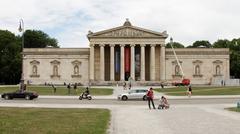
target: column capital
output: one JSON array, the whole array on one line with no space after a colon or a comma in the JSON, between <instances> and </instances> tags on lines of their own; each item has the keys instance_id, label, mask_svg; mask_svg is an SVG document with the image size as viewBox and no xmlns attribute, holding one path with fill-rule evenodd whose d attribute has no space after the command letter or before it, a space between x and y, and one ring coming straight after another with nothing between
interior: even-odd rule
<instances>
[{"instance_id":1,"label":"column capital","mask_svg":"<svg viewBox=\"0 0 240 134\"><path fill-rule=\"evenodd\" d=\"M163 44L160 44L161 47L165 47L167 45Z\"/></svg>"},{"instance_id":2,"label":"column capital","mask_svg":"<svg viewBox=\"0 0 240 134\"><path fill-rule=\"evenodd\" d=\"M131 47L135 47L137 45L133 44L130 44Z\"/></svg>"},{"instance_id":3,"label":"column capital","mask_svg":"<svg viewBox=\"0 0 240 134\"><path fill-rule=\"evenodd\" d=\"M120 44L120 47L125 47L125 44Z\"/></svg>"},{"instance_id":4,"label":"column capital","mask_svg":"<svg viewBox=\"0 0 240 134\"><path fill-rule=\"evenodd\" d=\"M100 47L104 47L106 45L104 44L99 44Z\"/></svg>"},{"instance_id":5,"label":"column capital","mask_svg":"<svg viewBox=\"0 0 240 134\"><path fill-rule=\"evenodd\" d=\"M155 44L150 44L151 47L155 47L157 45Z\"/></svg>"},{"instance_id":6,"label":"column capital","mask_svg":"<svg viewBox=\"0 0 240 134\"><path fill-rule=\"evenodd\" d=\"M93 47L95 46L95 44L91 44L88 46Z\"/></svg>"},{"instance_id":7,"label":"column capital","mask_svg":"<svg viewBox=\"0 0 240 134\"><path fill-rule=\"evenodd\" d=\"M109 44L110 47L115 47L115 44Z\"/></svg>"},{"instance_id":8,"label":"column capital","mask_svg":"<svg viewBox=\"0 0 240 134\"><path fill-rule=\"evenodd\" d=\"M140 44L141 47L145 47L147 45L145 44Z\"/></svg>"}]
</instances>

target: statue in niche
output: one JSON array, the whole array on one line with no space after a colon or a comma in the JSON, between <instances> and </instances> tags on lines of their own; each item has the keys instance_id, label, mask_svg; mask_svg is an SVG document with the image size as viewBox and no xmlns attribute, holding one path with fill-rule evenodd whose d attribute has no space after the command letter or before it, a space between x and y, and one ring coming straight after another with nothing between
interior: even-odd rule
<instances>
[{"instance_id":1,"label":"statue in niche","mask_svg":"<svg viewBox=\"0 0 240 134\"><path fill-rule=\"evenodd\" d=\"M180 75L180 70L178 65L176 65L175 68L175 75Z\"/></svg>"},{"instance_id":2,"label":"statue in niche","mask_svg":"<svg viewBox=\"0 0 240 134\"><path fill-rule=\"evenodd\" d=\"M58 69L57 65L54 65L53 70L53 74L54 76L58 76Z\"/></svg>"},{"instance_id":3,"label":"statue in niche","mask_svg":"<svg viewBox=\"0 0 240 134\"><path fill-rule=\"evenodd\" d=\"M32 73L33 75L37 75L37 66L35 64L32 69Z\"/></svg>"},{"instance_id":4,"label":"statue in niche","mask_svg":"<svg viewBox=\"0 0 240 134\"><path fill-rule=\"evenodd\" d=\"M220 66L218 64L216 67L216 75L220 75L221 74L220 70Z\"/></svg>"},{"instance_id":5,"label":"statue in niche","mask_svg":"<svg viewBox=\"0 0 240 134\"><path fill-rule=\"evenodd\" d=\"M195 68L195 73L196 75L200 75L200 68L198 64Z\"/></svg>"},{"instance_id":6,"label":"statue in niche","mask_svg":"<svg viewBox=\"0 0 240 134\"><path fill-rule=\"evenodd\" d=\"M74 75L78 75L79 73L79 69L78 65L75 65L74 68Z\"/></svg>"}]
</instances>

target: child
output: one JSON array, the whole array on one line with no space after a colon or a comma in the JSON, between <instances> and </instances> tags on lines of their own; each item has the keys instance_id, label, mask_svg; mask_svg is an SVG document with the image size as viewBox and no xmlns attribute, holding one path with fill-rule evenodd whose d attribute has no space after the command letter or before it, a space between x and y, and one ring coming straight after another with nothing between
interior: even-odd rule
<instances>
[{"instance_id":1,"label":"child","mask_svg":"<svg viewBox=\"0 0 240 134\"><path fill-rule=\"evenodd\" d=\"M160 100L160 105L159 103L158 109L168 109L169 108L169 104L167 100L163 95Z\"/></svg>"}]
</instances>

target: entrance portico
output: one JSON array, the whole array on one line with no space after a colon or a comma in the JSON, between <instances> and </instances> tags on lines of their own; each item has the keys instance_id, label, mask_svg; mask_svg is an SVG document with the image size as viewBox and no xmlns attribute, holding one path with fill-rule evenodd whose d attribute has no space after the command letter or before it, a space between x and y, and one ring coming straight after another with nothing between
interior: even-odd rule
<instances>
[{"instance_id":1,"label":"entrance portico","mask_svg":"<svg viewBox=\"0 0 240 134\"><path fill-rule=\"evenodd\" d=\"M90 42L90 81L125 81L129 79L130 76L132 80L139 81L158 81L165 80L165 40L167 36L166 32L160 33L133 26L131 24L127 19L123 26L118 27L94 33L89 30L88 38Z\"/></svg>"}]
</instances>

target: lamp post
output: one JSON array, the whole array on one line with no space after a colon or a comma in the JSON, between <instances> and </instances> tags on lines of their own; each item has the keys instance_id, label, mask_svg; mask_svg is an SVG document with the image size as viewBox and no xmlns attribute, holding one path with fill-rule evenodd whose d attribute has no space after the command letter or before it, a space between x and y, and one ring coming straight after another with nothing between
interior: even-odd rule
<instances>
[{"instance_id":1,"label":"lamp post","mask_svg":"<svg viewBox=\"0 0 240 134\"><path fill-rule=\"evenodd\" d=\"M22 32L22 70L20 84L20 91L22 92L24 89L24 79L23 66L24 54L23 56L24 42L24 23L23 19L20 19L19 24L19 29L18 27L19 32Z\"/></svg>"}]
</instances>

